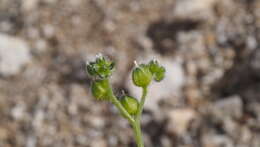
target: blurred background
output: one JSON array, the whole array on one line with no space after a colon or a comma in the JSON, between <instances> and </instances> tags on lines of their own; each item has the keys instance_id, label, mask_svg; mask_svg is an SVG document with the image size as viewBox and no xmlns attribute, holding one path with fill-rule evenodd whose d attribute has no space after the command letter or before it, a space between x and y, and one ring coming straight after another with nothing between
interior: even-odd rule
<instances>
[{"instance_id":1,"label":"blurred background","mask_svg":"<svg viewBox=\"0 0 260 147\"><path fill-rule=\"evenodd\" d=\"M140 90L132 85L130 78L130 72L133 66L133 61L144 62L154 58L158 59L167 70L165 81L158 83L153 83L149 88L149 93L144 111L142 125L146 147L260 147L260 0L106 0L0 0L0 147L135 147L132 131L127 121L119 116L114 106L106 102L96 101L89 91L90 79L85 72L85 62L94 59L97 53L101 53L116 62L116 69L111 80L117 95L123 90L132 96L140 97Z\"/></svg>"}]
</instances>

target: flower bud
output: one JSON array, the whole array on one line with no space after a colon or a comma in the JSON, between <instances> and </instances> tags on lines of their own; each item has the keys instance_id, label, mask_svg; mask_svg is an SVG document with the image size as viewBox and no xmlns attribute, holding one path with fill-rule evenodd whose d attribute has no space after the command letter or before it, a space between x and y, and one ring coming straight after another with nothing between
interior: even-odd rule
<instances>
[{"instance_id":1,"label":"flower bud","mask_svg":"<svg viewBox=\"0 0 260 147\"><path fill-rule=\"evenodd\" d=\"M164 67L160 66L162 67L159 67L158 71L154 74L154 77L155 81L159 82L164 79L165 75L165 71L166 71Z\"/></svg>"},{"instance_id":2,"label":"flower bud","mask_svg":"<svg viewBox=\"0 0 260 147\"><path fill-rule=\"evenodd\" d=\"M150 70L154 77L155 81L159 82L160 81L164 78L165 74L165 68L162 66L160 66L157 60L152 60L151 62L150 60L148 67L149 65L149 70Z\"/></svg>"},{"instance_id":3,"label":"flower bud","mask_svg":"<svg viewBox=\"0 0 260 147\"><path fill-rule=\"evenodd\" d=\"M97 76L100 78L105 78L109 77L112 73L114 66L114 62L112 62L108 60L101 55L99 55L94 62L91 62L87 64L87 72L92 76L98 77Z\"/></svg>"},{"instance_id":4,"label":"flower bud","mask_svg":"<svg viewBox=\"0 0 260 147\"><path fill-rule=\"evenodd\" d=\"M102 80L97 80L92 83L91 87L92 95L98 100L109 100L108 96L107 96L108 94L109 88L110 90L109 81L106 79Z\"/></svg>"},{"instance_id":5,"label":"flower bud","mask_svg":"<svg viewBox=\"0 0 260 147\"><path fill-rule=\"evenodd\" d=\"M159 65L158 61L156 60L151 60L148 65L151 72L153 74L158 71Z\"/></svg>"},{"instance_id":6,"label":"flower bud","mask_svg":"<svg viewBox=\"0 0 260 147\"><path fill-rule=\"evenodd\" d=\"M152 74L149 69L149 67L143 64L141 64L141 65L135 68L132 73L132 79L134 84L139 87L147 87L150 83L152 79Z\"/></svg>"},{"instance_id":7,"label":"flower bud","mask_svg":"<svg viewBox=\"0 0 260 147\"><path fill-rule=\"evenodd\" d=\"M139 104L138 100L132 97L128 96L124 96L120 101L123 106L127 111L130 115L134 115L136 114L138 110Z\"/></svg>"}]
</instances>

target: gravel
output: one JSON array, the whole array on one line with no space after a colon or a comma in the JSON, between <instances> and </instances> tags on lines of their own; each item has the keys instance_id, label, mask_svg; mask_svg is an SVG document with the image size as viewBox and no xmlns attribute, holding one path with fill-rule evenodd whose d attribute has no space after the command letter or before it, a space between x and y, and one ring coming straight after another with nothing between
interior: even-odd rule
<instances>
[{"instance_id":1,"label":"gravel","mask_svg":"<svg viewBox=\"0 0 260 147\"><path fill-rule=\"evenodd\" d=\"M116 69L111 80L117 96L122 90L131 95L140 98L140 88L133 87L130 73L136 59L140 64L154 58L158 59L167 70L165 80L160 83L154 83L150 86L142 123L145 145L151 147L259 147L260 113L259 109L260 103L260 64L259 57L260 51L259 14L260 0L144 0L140 1L78 0L0 0L0 146L7 147L96 147L135 147L133 133L127 121L119 116L117 110L110 103L94 100L90 92L91 79L85 74L85 62L94 58L99 51L109 58L116 61Z\"/></svg>"}]
</instances>

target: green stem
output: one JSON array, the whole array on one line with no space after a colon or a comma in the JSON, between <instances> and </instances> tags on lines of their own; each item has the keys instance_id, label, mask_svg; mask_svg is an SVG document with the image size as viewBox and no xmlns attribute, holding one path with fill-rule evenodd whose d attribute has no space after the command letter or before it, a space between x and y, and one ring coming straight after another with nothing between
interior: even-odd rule
<instances>
[{"instance_id":1,"label":"green stem","mask_svg":"<svg viewBox=\"0 0 260 147\"><path fill-rule=\"evenodd\" d=\"M135 117L135 123L133 125L135 136L138 147L144 147L143 136L142 138L141 123L141 118L144 105L145 100L147 93L147 87L143 87L143 92L140 103L138 109L137 113Z\"/></svg>"},{"instance_id":2,"label":"green stem","mask_svg":"<svg viewBox=\"0 0 260 147\"><path fill-rule=\"evenodd\" d=\"M131 124L135 123L135 120L133 118L122 105L120 102L114 95L111 88L110 89L109 96L112 102L118 109L122 115L126 117Z\"/></svg>"},{"instance_id":3,"label":"green stem","mask_svg":"<svg viewBox=\"0 0 260 147\"><path fill-rule=\"evenodd\" d=\"M140 125L141 124L136 121L133 125L132 123L133 130L134 128L134 133L136 141L138 147L144 147L143 138L142 137L142 133Z\"/></svg>"},{"instance_id":4,"label":"green stem","mask_svg":"<svg viewBox=\"0 0 260 147\"><path fill-rule=\"evenodd\" d=\"M147 94L147 87L143 87L142 89L143 89L141 100L139 105L137 114L136 115L135 119L139 121L141 120L141 117L144 105L146 96Z\"/></svg>"},{"instance_id":5,"label":"green stem","mask_svg":"<svg viewBox=\"0 0 260 147\"><path fill-rule=\"evenodd\" d=\"M142 135L140 119L141 121L141 115L143 110L146 94L147 96L147 87L143 87L143 92L140 103L138 109L138 111L134 118L130 115L122 105L118 99L117 99L113 93L112 88L110 88L108 95L109 96L111 101L118 109L123 116L128 119L129 122L132 126L134 130L135 139L138 147L144 147L144 146Z\"/></svg>"}]
</instances>

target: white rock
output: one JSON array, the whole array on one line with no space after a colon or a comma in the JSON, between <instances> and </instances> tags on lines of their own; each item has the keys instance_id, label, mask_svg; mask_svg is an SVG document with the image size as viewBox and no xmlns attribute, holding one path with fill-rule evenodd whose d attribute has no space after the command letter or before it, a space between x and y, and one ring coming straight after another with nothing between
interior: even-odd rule
<instances>
[{"instance_id":1,"label":"white rock","mask_svg":"<svg viewBox=\"0 0 260 147\"><path fill-rule=\"evenodd\" d=\"M237 125L239 124L237 123L231 119L230 118L226 118L223 122L223 127L225 131L228 135L232 137L236 137L239 133L241 130L240 131L241 126Z\"/></svg>"},{"instance_id":2,"label":"white rock","mask_svg":"<svg viewBox=\"0 0 260 147\"><path fill-rule=\"evenodd\" d=\"M221 119L219 120L224 119L228 117L229 118L233 118L237 119L241 118L243 114L242 109L243 111L243 103L241 99L238 95L233 95L235 96L232 96L222 99L218 101L214 104L213 109L215 117Z\"/></svg>"},{"instance_id":3,"label":"white rock","mask_svg":"<svg viewBox=\"0 0 260 147\"><path fill-rule=\"evenodd\" d=\"M99 116L93 115L89 115L88 117L90 118L89 121L91 125L95 128L104 128L106 122L105 122L104 118Z\"/></svg>"},{"instance_id":4,"label":"white rock","mask_svg":"<svg viewBox=\"0 0 260 147\"><path fill-rule=\"evenodd\" d=\"M187 108L180 108L182 109L177 109L173 110L168 113L169 122L167 126L168 130L173 133L175 133L180 136L185 135L190 124L192 120L196 119L197 115L197 114L194 110Z\"/></svg>"},{"instance_id":5,"label":"white rock","mask_svg":"<svg viewBox=\"0 0 260 147\"><path fill-rule=\"evenodd\" d=\"M252 146L253 147L259 147L260 145L260 139L259 141L260 135L258 134L256 134L254 138L253 138L251 142Z\"/></svg>"},{"instance_id":6,"label":"white rock","mask_svg":"<svg viewBox=\"0 0 260 147\"><path fill-rule=\"evenodd\" d=\"M208 16L211 11L211 9L213 5L216 1L217 0L177 0L174 11L174 15L184 18L189 17L198 17L196 16L203 17Z\"/></svg>"},{"instance_id":7,"label":"white rock","mask_svg":"<svg viewBox=\"0 0 260 147\"><path fill-rule=\"evenodd\" d=\"M106 142L103 138L98 138L100 139L94 139L91 144L92 147L107 147L108 146Z\"/></svg>"},{"instance_id":8,"label":"white rock","mask_svg":"<svg viewBox=\"0 0 260 147\"><path fill-rule=\"evenodd\" d=\"M43 26L43 32L46 38L50 38L54 36L55 32L55 27L51 24L47 24Z\"/></svg>"},{"instance_id":9,"label":"white rock","mask_svg":"<svg viewBox=\"0 0 260 147\"><path fill-rule=\"evenodd\" d=\"M202 143L204 147L218 147L222 146L229 147L234 147L234 143L232 141L229 137L224 135L211 134L207 134L203 136L202 139Z\"/></svg>"},{"instance_id":10,"label":"white rock","mask_svg":"<svg viewBox=\"0 0 260 147\"><path fill-rule=\"evenodd\" d=\"M169 98L173 98L177 96L180 96L181 92L180 92L185 80L184 76L184 72L182 67L180 63L178 61L170 59L157 57L142 57L142 59L136 62L144 63L148 63L153 58L159 61L161 65L162 65L166 68L165 79L158 83L156 82L151 83L149 87L147 97L144 108L154 112L158 111L158 102L163 99ZM131 72L130 74L127 81L126 86L131 94L136 98L140 98L142 92L141 88L137 87L133 84L132 79Z\"/></svg>"},{"instance_id":11,"label":"white rock","mask_svg":"<svg viewBox=\"0 0 260 147\"><path fill-rule=\"evenodd\" d=\"M29 136L26 141L26 147L36 147L37 142L37 138L34 136Z\"/></svg>"},{"instance_id":12,"label":"white rock","mask_svg":"<svg viewBox=\"0 0 260 147\"><path fill-rule=\"evenodd\" d=\"M22 9L25 11L30 11L36 9L39 2L39 0L23 0L22 5Z\"/></svg>"},{"instance_id":13,"label":"white rock","mask_svg":"<svg viewBox=\"0 0 260 147\"><path fill-rule=\"evenodd\" d=\"M35 129L42 127L42 124L44 120L45 116L45 114L43 110L39 109L37 109L35 113L34 118L32 122L32 126L33 125Z\"/></svg>"},{"instance_id":14,"label":"white rock","mask_svg":"<svg viewBox=\"0 0 260 147\"><path fill-rule=\"evenodd\" d=\"M12 117L16 120L22 120L25 116L25 106L22 102L21 104L17 104L11 111L11 113Z\"/></svg>"},{"instance_id":15,"label":"white rock","mask_svg":"<svg viewBox=\"0 0 260 147\"><path fill-rule=\"evenodd\" d=\"M30 61L31 57L28 44L24 41L18 38L10 36L4 34L0 34L0 74L7 76L14 75L20 72L23 66L24 65Z\"/></svg>"},{"instance_id":16,"label":"white rock","mask_svg":"<svg viewBox=\"0 0 260 147\"><path fill-rule=\"evenodd\" d=\"M173 145L172 146L172 141L170 140L171 139L165 136L164 136L160 138L162 139L161 140L163 147L172 147Z\"/></svg>"}]
</instances>

